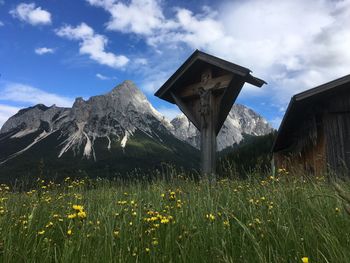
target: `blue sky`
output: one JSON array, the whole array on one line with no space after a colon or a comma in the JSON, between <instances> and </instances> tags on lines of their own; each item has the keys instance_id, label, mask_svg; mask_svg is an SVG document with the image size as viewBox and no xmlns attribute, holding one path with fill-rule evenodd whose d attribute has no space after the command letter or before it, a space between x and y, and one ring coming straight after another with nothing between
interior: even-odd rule
<instances>
[{"instance_id":1,"label":"blue sky","mask_svg":"<svg viewBox=\"0 0 350 263\"><path fill-rule=\"evenodd\" d=\"M76 97L88 97L105 93L124 80L133 80L143 91L158 110L170 119L180 112L177 108L154 97L154 93L196 48L252 69L254 75L269 82L261 89L245 85L237 101L251 107L269 120L274 126L278 126L291 96L296 93L350 73L350 0L285 0L203 1L147 0L36 0L30 1L0 0L0 126L19 109L39 103L70 107Z\"/></svg>"}]
</instances>

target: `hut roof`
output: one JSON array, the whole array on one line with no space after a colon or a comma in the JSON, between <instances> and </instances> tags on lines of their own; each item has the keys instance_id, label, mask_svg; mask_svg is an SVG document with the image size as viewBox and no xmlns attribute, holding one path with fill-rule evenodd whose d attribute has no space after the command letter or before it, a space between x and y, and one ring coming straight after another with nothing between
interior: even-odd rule
<instances>
[{"instance_id":1,"label":"hut roof","mask_svg":"<svg viewBox=\"0 0 350 263\"><path fill-rule=\"evenodd\" d=\"M162 86L154 95L165 100L171 103L176 104L170 93L173 92L182 87L187 83L191 81L195 76L200 76L201 71L206 67L211 66L217 69L224 70L243 77L244 81L256 86L260 87L264 84L266 84L266 82L262 80L251 75L251 71L247 68L241 66L208 54L198 50L196 50L178 69Z\"/></svg>"},{"instance_id":2,"label":"hut roof","mask_svg":"<svg viewBox=\"0 0 350 263\"><path fill-rule=\"evenodd\" d=\"M350 74L340 78L305 91L297 94L292 97L289 104L278 131L277 137L274 143L273 152L277 152L287 148L293 143L293 139L292 135L295 130L300 124L306 116L306 112L310 109L315 108L313 106L320 102L325 101L331 96L350 87L346 84L350 84Z\"/></svg>"}]
</instances>

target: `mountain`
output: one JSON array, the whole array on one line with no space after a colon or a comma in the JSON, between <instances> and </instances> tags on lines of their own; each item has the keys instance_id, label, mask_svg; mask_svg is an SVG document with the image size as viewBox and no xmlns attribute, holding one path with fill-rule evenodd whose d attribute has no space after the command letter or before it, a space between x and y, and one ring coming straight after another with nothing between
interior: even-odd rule
<instances>
[{"instance_id":1,"label":"mountain","mask_svg":"<svg viewBox=\"0 0 350 263\"><path fill-rule=\"evenodd\" d=\"M219 133L217 139L217 147L219 151L232 146L241 142L245 134L257 136L265 135L271 133L273 130L267 121L260 115L245 106L238 104L234 104L225 121L222 128ZM187 142L198 149L200 148L200 133L196 128L187 118L183 113L172 120L171 123L174 127L173 132L176 137Z\"/></svg>"},{"instance_id":2,"label":"mountain","mask_svg":"<svg viewBox=\"0 0 350 263\"><path fill-rule=\"evenodd\" d=\"M162 163L168 163L188 169L197 169L199 165L199 152L200 134L184 115L180 115L170 122L153 108L143 93L130 81L125 81L106 94L92 97L87 100L78 97L71 108L58 107L54 105L50 107L40 104L21 110L7 121L0 130L0 182L20 177L33 178L43 174L52 177L84 175L105 177L125 174L135 169L147 170L157 168L163 168ZM218 151L239 143L245 134L256 135L263 135L273 131L266 120L252 110L242 105L234 105L218 136Z\"/></svg>"},{"instance_id":3,"label":"mountain","mask_svg":"<svg viewBox=\"0 0 350 263\"><path fill-rule=\"evenodd\" d=\"M199 154L197 150L188 144L176 138L172 133L173 125L152 107L143 93L130 81L125 81L107 94L91 97L87 101L78 97L71 108L62 108L54 105L50 107L41 104L21 110L4 124L0 131L0 180L24 176L37 176L41 173L57 176L72 176L79 173L95 176L110 176L136 169L150 169L161 166L162 161L187 168L198 168Z\"/></svg>"}]
</instances>

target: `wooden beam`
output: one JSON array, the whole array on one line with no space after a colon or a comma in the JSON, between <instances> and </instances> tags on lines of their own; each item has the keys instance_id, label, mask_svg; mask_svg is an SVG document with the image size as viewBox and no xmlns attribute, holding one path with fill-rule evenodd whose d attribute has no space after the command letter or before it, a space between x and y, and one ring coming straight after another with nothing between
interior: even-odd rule
<instances>
[{"instance_id":1,"label":"wooden beam","mask_svg":"<svg viewBox=\"0 0 350 263\"><path fill-rule=\"evenodd\" d=\"M202 174L203 176L208 178L211 181L215 181L216 165L216 144L215 123L216 123L214 115L215 114L214 107L215 102L213 93L210 91L208 102L209 110L207 115L201 117L201 152Z\"/></svg>"},{"instance_id":2,"label":"wooden beam","mask_svg":"<svg viewBox=\"0 0 350 263\"><path fill-rule=\"evenodd\" d=\"M218 134L228 115L233 105L243 86L245 82L243 78L241 77L236 75L236 76L232 78L228 86L225 90L223 94L221 96L221 101L219 104L218 118L216 123L216 127L215 129L216 135Z\"/></svg>"},{"instance_id":3,"label":"wooden beam","mask_svg":"<svg viewBox=\"0 0 350 263\"><path fill-rule=\"evenodd\" d=\"M232 74L229 74L215 78L210 79L207 83L203 85L203 83L201 82L190 85L183 88L182 92L179 92L179 97L183 98L195 96L198 96L198 89L201 87L206 90L207 90L211 89L215 87L215 90L219 90L228 87L233 77L233 75Z\"/></svg>"},{"instance_id":4,"label":"wooden beam","mask_svg":"<svg viewBox=\"0 0 350 263\"><path fill-rule=\"evenodd\" d=\"M188 107L183 101L183 100L176 95L172 92L170 92L171 95L175 102L178 106L180 109L186 116L194 125L199 131L200 129L200 121L196 119L195 115L194 115Z\"/></svg>"}]
</instances>

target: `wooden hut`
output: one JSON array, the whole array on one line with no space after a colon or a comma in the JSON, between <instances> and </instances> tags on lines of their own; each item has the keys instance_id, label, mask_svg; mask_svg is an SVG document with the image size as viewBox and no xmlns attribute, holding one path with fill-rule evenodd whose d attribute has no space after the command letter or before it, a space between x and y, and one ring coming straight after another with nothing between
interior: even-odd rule
<instances>
[{"instance_id":1,"label":"wooden hut","mask_svg":"<svg viewBox=\"0 0 350 263\"><path fill-rule=\"evenodd\" d=\"M330 172L340 175L348 175L348 171L350 167L350 74L343 77L293 96L280 126L278 132L273 148L274 164L276 168L284 168L288 170L301 170L309 174L321 175Z\"/></svg>"}]
</instances>

